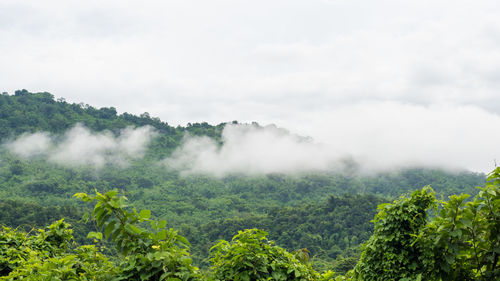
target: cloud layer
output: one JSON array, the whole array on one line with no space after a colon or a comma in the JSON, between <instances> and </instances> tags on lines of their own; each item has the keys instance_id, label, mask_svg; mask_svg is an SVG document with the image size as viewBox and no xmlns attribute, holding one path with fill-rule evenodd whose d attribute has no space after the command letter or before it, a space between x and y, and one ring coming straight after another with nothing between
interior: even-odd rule
<instances>
[{"instance_id":1,"label":"cloud layer","mask_svg":"<svg viewBox=\"0 0 500 281\"><path fill-rule=\"evenodd\" d=\"M318 136L316 140L297 136L275 126L257 127L253 125L227 125L223 132L222 145L217 144L214 140L204 137L187 137L182 145L165 163L169 166L182 171L187 174L199 173L223 176L230 174L295 173L317 171L343 171L352 160L358 163L360 172L376 172L415 166L441 168L452 170L466 169L478 172L488 172L494 168L495 159L500 159L500 131L491 129L500 127L500 117L477 107L467 106L460 107L434 106L430 107L390 102L381 102L345 107L324 115L319 115L309 119L296 119L295 127L302 128L301 133Z\"/></svg>"},{"instance_id":2,"label":"cloud layer","mask_svg":"<svg viewBox=\"0 0 500 281\"><path fill-rule=\"evenodd\" d=\"M351 0L202 1L198 0L172 1L148 0L144 1L4 0L0 2L0 54L0 85L8 92L23 88L33 91L48 91L71 102L114 107L137 115L146 111L174 125L198 122L220 123L234 120L264 124L277 124L301 135L308 135L341 154L351 154L373 166L380 167L417 163L464 167L478 171L489 171L494 158L500 154L494 143L499 141L493 126L497 126L500 112L500 9L499 0L391 0L383 1ZM223 150L214 150L212 159L235 159ZM30 153L40 153L47 144L42 142L31 148ZM267 170L259 164L254 170Z\"/></svg>"},{"instance_id":3,"label":"cloud layer","mask_svg":"<svg viewBox=\"0 0 500 281\"><path fill-rule=\"evenodd\" d=\"M185 136L183 143L162 163L185 174L205 174L221 177L231 174L252 175L274 173L293 174L320 171L344 171L355 161L360 172L376 172L415 166L451 169L466 169L478 172L489 172L500 157L500 131L493 128L500 128L500 116L496 115L477 107L420 106L390 102L359 104L338 109L325 115L318 114L313 118L302 118L297 115L294 124L299 135L273 125L261 127L255 125L227 124L223 131L221 144L208 137ZM3 145L10 151L22 157L43 157L54 163L71 166L88 165L99 168L107 164L127 165L129 160L143 157L148 144L156 133L151 127L127 128L114 135L109 132L94 133L81 125L77 125L58 137L42 132L23 135ZM316 139L300 135L316 135Z\"/></svg>"},{"instance_id":4,"label":"cloud layer","mask_svg":"<svg viewBox=\"0 0 500 281\"><path fill-rule=\"evenodd\" d=\"M336 170L339 165L337 156L334 151L320 145L313 143L311 139L298 136L272 125L261 127L253 125L227 125L224 130L222 136L223 145L219 146L214 140L207 137L186 137L182 146L175 151L171 157L165 160L165 165L188 174L197 173L209 174L217 176L222 176L233 173L250 175L254 174L279 173L294 173L312 171Z\"/></svg>"},{"instance_id":5,"label":"cloud layer","mask_svg":"<svg viewBox=\"0 0 500 281\"><path fill-rule=\"evenodd\" d=\"M338 107L360 102L389 101L429 105L440 104L474 105L496 113L500 112L499 78L500 72L500 6L496 0L465 1L440 0L432 1L363 1L325 0L229 1L225 0L207 1L73 1L31 1L5 0L0 3L0 34L2 41L0 48L0 65L9 66L0 69L0 84L9 92L22 88L51 92L72 102L83 102L98 106L113 106L121 110L138 114L147 111L173 124L201 121L215 123L234 120L281 124L288 119L288 113L327 112Z\"/></svg>"},{"instance_id":6,"label":"cloud layer","mask_svg":"<svg viewBox=\"0 0 500 281\"><path fill-rule=\"evenodd\" d=\"M81 125L77 125L69 130L62 136L58 138L51 136L47 133L42 132L31 134L25 134L12 141L5 144L8 149L14 153L25 158L41 156L46 158L52 162L64 165L90 165L98 168L108 164L126 165L129 159L139 158L143 156L147 145L155 134L153 128L148 126L136 128L128 128L124 129L116 136L109 132L96 133Z\"/></svg>"}]
</instances>

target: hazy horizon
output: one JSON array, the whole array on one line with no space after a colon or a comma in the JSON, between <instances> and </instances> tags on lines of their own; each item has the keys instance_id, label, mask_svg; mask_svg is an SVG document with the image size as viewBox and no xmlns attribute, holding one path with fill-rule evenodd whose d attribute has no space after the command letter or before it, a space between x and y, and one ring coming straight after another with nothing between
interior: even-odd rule
<instances>
[{"instance_id":1,"label":"hazy horizon","mask_svg":"<svg viewBox=\"0 0 500 281\"><path fill-rule=\"evenodd\" d=\"M309 137L299 135L274 125L261 126L254 124L235 124L229 123L223 129L221 143L207 136L195 136L187 133L171 155L155 163L170 169L177 170L183 175L201 174L222 177L238 174L245 175L262 175L276 173L298 175L306 173L329 172L369 174L393 171L408 168L423 168L442 169L452 172L464 170L486 173L493 169L484 164L484 169L470 168L465 165L482 164L484 163L466 163L462 165L443 153L439 155L426 155L424 151L407 150L409 145L393 143L394 147L389 152L371 147L359 146L357 153L352 153L352 149L336 145L334 141L327 143L320 143ZM47 132L23 133L15 138L3 141L2 146L11 152L25 159L38 158L67 167L82 166L91 166L99 169L106 165L116 165L120 167L128 167L131 161L144 158L148 145L159 134L150 126L136 127L127 127L114 134L107 130L96 132L79 123L59 135ZM459 145L450 148L450 154L457 153L451 149L460 149Z\"/></svg>"}]
</instances>

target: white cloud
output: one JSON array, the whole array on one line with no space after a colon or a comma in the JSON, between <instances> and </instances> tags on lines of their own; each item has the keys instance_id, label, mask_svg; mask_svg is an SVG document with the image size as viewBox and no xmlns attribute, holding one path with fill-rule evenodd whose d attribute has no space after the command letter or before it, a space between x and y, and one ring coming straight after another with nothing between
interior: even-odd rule
<instances>
[{"instance_id":1,"label":"white cloud","mask_svg":"<svg viewBox=\"0 0 500 281\"><path fill-rule=\"evenodd\" d=\"M187 137L183 145L175 151L171 157L165 160L165 164L172 168L180 170L187 174L196 173L205 173L217 176L222 176L232 173L244 174L285 173L291 173L311 171L323 171L339 168L338 157L334 157L334 152L314 143L310 139L291 134L287 131L271 125L262 128L254 125L227 125L222 134L223 144L220 148L214 140L206 137Z\"/></svg>"},{"instance_id":2,"label":"white cloud","mask_svg":"<svg viewBox=\"0 0 500 281\"><path fill-rule=\"evenodd\" d=\"M500 33L500 8L495 1L385 1L381 3L370 1L218 1L208 1L88 1L2 1L0 33L3 39L0 51L9 55L0 57L0 65L9 66L0 70L0 83L10 91L20 88L49 91L70 101L90 103L99 106L113 106L125 111L140 113L147 111L175 124L190 122L196 119L214 122L226 121L225 117L212 113L226 106L233 106L233 119L254 119L249 115L242 116L239 102L243 100L260 104L277 103L285 110L307 111L311 108L300 105L312 98L323 104L335 105L366 100L393 100L402 102L474 104L492 110L500 110L500 101L497 94L500 59L499 43ZM265 119L270 113L259 112ZM290 103L284 96L294 96ZM204 104L214 104L204 109Z\"/></svg>"},{"instance_id":3,"label":"white cloud","mask_svg":"<svg viewBox=\"0 0 500 281\"><path fill-rule=\"evenodd\" d=\"M500 159L500 132L492 128L500 127L500 116L475 106L437 105L428 106L394 102L366 102L353 105L347 105L331 111L310 115L288 116L298 132L302 134L314 135L318 141L350 154L367 169L381 170L414 165L467 169L475 171L488 172L494 168L494 159Z\"/></svg>"},{"instance_id":4,"label":"white cloud","mask_svg":"<svg viewBox=\"0 0 500 281\"><path fill-rule=\"evenodd\" d=\"M340 0L212 1L189 0L181 1L36 1L5 0L0 2L0 53L8 55L0 56L0 84L9 92L23 88L33 91L48 91L71 102L82 102L97 106L113 106L119 110L139 114L145 111L173 125L201 121L216 123L235 120L265 124L274 123L294 131L308 131L316 139L321 139L323 124L336 124L339 117L366 121L340 126L342 134L362 134L343 127L357 127L359 131L371 132L372 120L384 120L377 124L378 133L387 136L393 134L393 118L374 117L373 112L410 110L405 116L412 120L421 113L446 120L449 136L440 133L441 138L451 141L458 131L485 131L483 124L496 120L500 110L500 20L500 7L497 0L419 0L397 1ZM464 142L453 153L464 154L458 165L469 163L478 143ZM465 127L466 122L452 123L464 108L476 108L471 118L481 128ZM372 145L369 137L345 136L355 142L354 153ZM401 130L397 138L409 141L416 138L412 130ZM484 170L475 159L475 169ZM312 120L299 126L300 120Z\"/></svg>"},{"instance_id":5,"label":"white cloud","mask_svg":"<svg viewBox=\"0 0 500 281\"><path fill-rule=\"evenodd\" d=\"M63 140L49 156L50 161L62 164L92 165L99 167L107 163L108 159L116 153L118 149L118 145L111 133L107 132L103 133L93 134L86 128L80 125L77 125L66 133Z\"/></svg>"},{"instance_id":6,"label":"white cloud","mask_svg":"<svg viewBox=\"0 0 500 281\"><path fill-rule=\"evenodd\" d=\"M90 165L99 168L106 164L110 164L127 165L129 159L139 158L143 157L147 145L155 135L154 129L148 126L136 128L128 128L124 129L116 136L107 131L98 133L92 132L87 128L78 124L63 135L58 137L51 136L47 133L24 134L15 140L4 145L14 153L27 158L35 156L45 156L49 161L63 165Z\"/></svg>"},{"instance_id":7,"label":"white cloud","mask_svg":"<svg viewBox=\"0 0 500 281\"><path fill-rule=\"evenodd\" d=\"M27 133L20 136L13 142L9 142L4 145L11 151L16 154L26 158L38 156L42 155L51 148L52 144L49 134L42 132L36 132L38 133L31 134Z\"/></svg>"},{"instance_id":8,"label":"white cloud","mask_svg":"<svg viewBox=\"0 0 500 281\"><path fill-rule=\"evenodd\" d=\"M136 128L128 127L124 129L120 132L120 137L116 140L118 141L117 145L121 151L136 158L144 155L146 148L152 137L154 137L156 134L153 128L149 126L144 126Z\"/></svg>"},{"instance_id":9,"label":"white cloud","mask_svg":"<svg viewBox=\"0 0 500 281\"><path fill-rule=\"evenodd\" d=\"M491 129L500 127L500 117L477 107L467 106L421 106L389 102L358 104L354 106L347 106L328 113L314 116L296 116L290 125L299 128L300 133L318 136L315 142L310 139L304 139L272 126L261 128L250 125L228 125L223 132L223 143L220 147L211 139L204 137L188 137L183 145L164 163L188 174L199 173L221 176L233 173L251 174L274 173L291 173L317 171L342 171L346 159L351 158L358 162L362 172L374 172L416 166L434 167L449 169L466 169L483 172L488 172L494 168L494 159L500 159L500 132Z\"/></svg>"}]
</instances>

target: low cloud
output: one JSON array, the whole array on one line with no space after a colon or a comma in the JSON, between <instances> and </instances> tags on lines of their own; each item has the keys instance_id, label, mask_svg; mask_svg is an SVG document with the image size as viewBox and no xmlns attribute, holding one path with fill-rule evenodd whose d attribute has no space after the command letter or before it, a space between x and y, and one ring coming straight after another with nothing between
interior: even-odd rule
<instances>
[{"instance_id":1,"label":"low cloud","mask_svg":"<svg viewBox=\"0 0 500 281\"><path fill-rule=\"evenodd\" d=\"M52 136L45 132L30 134L24 134L5 145L10 151L22 157L28 158L33 157L45 157L50 161L54 163L73 166L78 165L89 165L97 167L101 167L107 164L112 164L127 165L129 159L139 158L143 156L147 145L155 134L154 129L148 126L136 128L129 127L122 130L115 136L111 132L107 131L97 133L91 131L82 125L78 124L63 135L58 137Z\"/></svg>"},{"instance_id":2,"label":"low cloud","mask_svg":"<svg viewBox=\"0 0 500 281\"><path fill-rule=\"evenodd\" d=\"M52 145L52 141L50 135L44 132L38 132L33 134L23 134L14 141L6 144L5 145L8 149L14 153L22 157L26 158L43 155L50 149Z\"/></svg>"},{"instance_id":3,"label":"low cloud","mask_svg":"<svg viewBox=\"0 0 500 281\"><path fill-rule=\"evenodd\" d=\"M312 139L296 135L273 125L262 127L255 125L231 125L226 126L222 134L223 145L218 145L215 140L205 137L186 137L182 146L175 151L172 156L164 161L167 166L182 171L186 174L194 174L198 173L222 176L233 173L240 174L292 173L338 169L342 167L341 156L334 150L322 145L314 143Z\"/></svg>"},{"instance_id":4,"label":"low cloud","mask_svg":"<svg viewBox=\"0 0 500 281\"><path fill-rule=\"evenodd\" d=\"M275 118L288 112L330 111L330 107L336 107L369 101L395 101L430 105L438 103L472 104L494 112L500 112L499 78L500 72L500 7L497 0L471 1L402 1L398 0L376 1L317 0L309 1L289 0L267 1L165 1L32 1L4 0L0 3L0 54L0 65L9 65L0 69L0 90L11 92L23 87L32 91L48 91L71 102L85 102L97 107L112 106L135 115L146 111L174 125L197 121L215 123L230 120L243 120L282 124L288 120Z\"/></svg>"},{"instance_id":5,"label":"low cloud","mask_svg":"<svg viewBox=\"0 0 500 281\"><path fill-rule=\"evenodd\" d=\"M328 112L317 112L305 114L291 111L287 117L288 122L279 125L288 128L293 128L291 132L273 125L262 127L254 125L228 124L223 131L220 142L210 138L187 135L180 146L161 163L184 174L206 174L221 177L231 174L243 174L250 175L274 173L293 174L320 171L344 171L353 167L362 172L376 172L411 167L431 167L452 170L468 170L487 173L493 169L495 161L500 159L500 130L500 116L476 106L438 105L424 105L396 102L366 102L353 105L337 107ZM8 150L22 157L43 157L54 163L65 165L90 165L98 167L113 163L126 166L130 159L143 157L149 142L156 133L151 127L127 128L116 134L109 132L93 132L79 124L61 135L57 136L42 132L22 135L4 145Z\"/></svg>"},{"instance_id":6,"label":"low cloud","mask_svg":"<svg viewBox=\"0 0 500 281\"><path fill-rule=\"evenodd\" d=\"M347 106L343 106L330 111L307 115L298 115L283 126L294 126L295 131L301 134L314 136L316 141L326 143L330 146L350 154L366 170L373 170L378 171L413 166L436 167L450 169L465 169L477 172L490 172L494 167L494 161L500 159L500 131L496 130L500 125L500 115L496 114L475 106L460 106L447 104L435 105L424 105L396 102L366 102Z\"/></svg>"},{"instance_id":7,"label":"low cloud","mask_svg":"<svg viewBox=\"0 0 500 281\"><path fill-rule=\"evenodd\" d=\"M446 169L451 171L464 170L487 173L493 169L495 159L500 159L500 133L494 129L500 127L500 116L474 106L436 105L430 106L390 102L374 102L342 107L327 113L307 114L298 114L294 117L290 116L290 123L282 125L302 135L314 136L314 140L298 136L273 126L259 127L251 125L227 125L223 132L221 145L206 137L186 137L183 144L164 162L170 167L181 171L185 174L207 174L219 177L234 173L238 174L295 173L318 171L344 171L355 166L358 172L369 173L412 167L428 167Z\"/></svg>"}]
</instances>

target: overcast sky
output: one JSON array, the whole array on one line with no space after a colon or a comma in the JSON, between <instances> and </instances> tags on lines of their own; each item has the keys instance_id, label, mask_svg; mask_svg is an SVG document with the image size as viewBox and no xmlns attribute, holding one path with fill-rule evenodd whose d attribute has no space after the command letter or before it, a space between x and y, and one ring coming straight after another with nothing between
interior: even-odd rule
<instances>
[{"instance_id":1,"label":"overcast sky","mask_svg":"<svg viewBox=\"0 0 500 281\"><path fill-rule=\"evenodd\" d=\"M81 1L0 0L0 91L12 92L24 88L33 91L47 91L70 102L83 102L97 107L113 106L120 112L140 113L147 112L173 125L205 121L212 123L231 121L272 123L296 133L308 136L356 156L381 159L398 157L404 161L462 167L483 172L491 170L495 159L500 160L500 0L384 0L245 0Z\"/></svg>"}]
</instances>

